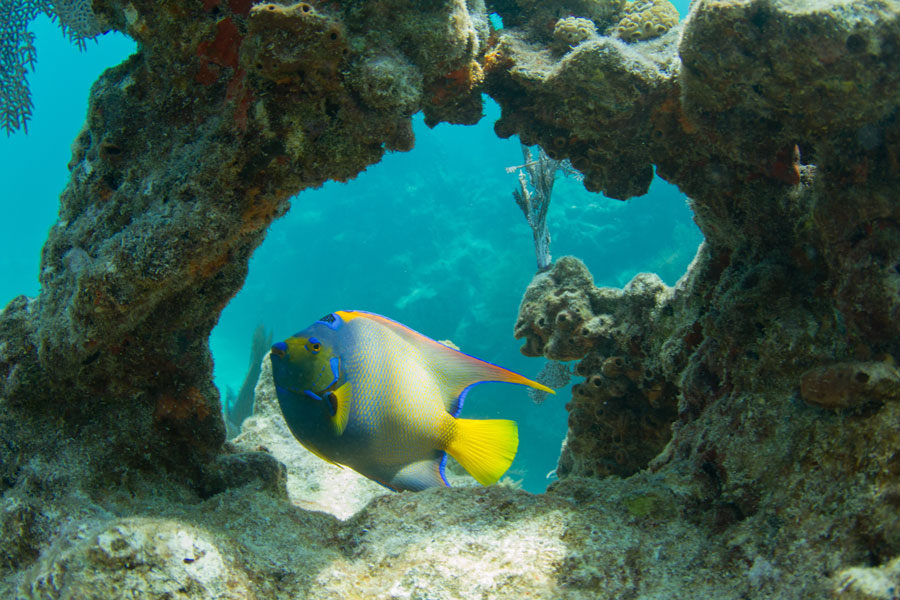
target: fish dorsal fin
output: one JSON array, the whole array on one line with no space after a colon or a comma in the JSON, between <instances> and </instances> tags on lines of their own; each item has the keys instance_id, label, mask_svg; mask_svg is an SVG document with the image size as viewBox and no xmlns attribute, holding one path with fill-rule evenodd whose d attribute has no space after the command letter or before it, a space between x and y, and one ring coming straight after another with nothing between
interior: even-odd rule
<instances>
[{"instance_id":1,"label":"fish dorsal fin","mask_svg":"<svg viewBox=\"0 0 900 600\"><path fill-rule=\"evenodd\" d=\"M466 354L438 342L404 325L383 316L362 311L340 311L336 314L346 321L358 318L364 318L386 327L417 348L424 359L425 365L436 378L445 392L445 406L452 415L456 416L461 408L468 388L474 384L491 381L512 383L527 386L553 394L556 392L548 387L511 371Z\"/></svg>"},{"instance_id":2,"label":"fish dorsal fin","mask_svg":"<svg viewBox=\"0 0 900 600\"><path fill-rule=\"evenodd\" d=\"M342 435L347 425L349 415L350 403L352 392L352 384L348 381L336 389L326 394L326 401L332 404L332 413L330 420L334 433L338 436Z\"/></svg>"}]
</instances>

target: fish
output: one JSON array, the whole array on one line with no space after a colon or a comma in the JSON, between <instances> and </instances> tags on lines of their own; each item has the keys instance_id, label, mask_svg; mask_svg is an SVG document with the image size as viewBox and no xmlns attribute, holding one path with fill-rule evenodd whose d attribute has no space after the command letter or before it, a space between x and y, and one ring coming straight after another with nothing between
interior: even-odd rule
<instances>
[{"instance_id":1,"label":"fish","mask_svg":"<svg viewBox=\"0 0 900 600\"><path fill-rule=\"evenodd\" d=\"M449 484L444 473L449 454L480 483L488 486L499 480L512 463L518 449L518 430L515 421L500 419L463 419L458 417L471 386L490 381L518 384L555 394L551 388L506 369L465 354L386 317L374 313L348 310L329 313L302 331L271 347L270 357L277 398L288 427L298 442L323 460L352 469L394 491L416 491Z\"/></svg>"}]
</instances>

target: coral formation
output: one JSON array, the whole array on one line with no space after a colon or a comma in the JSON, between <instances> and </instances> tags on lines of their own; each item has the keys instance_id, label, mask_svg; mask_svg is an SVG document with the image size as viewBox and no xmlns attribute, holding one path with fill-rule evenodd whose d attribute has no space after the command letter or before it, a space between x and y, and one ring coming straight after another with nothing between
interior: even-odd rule
<instances>
[{"instance_id":1,"label":"coral formation","mask_svg":"<svg viewBox=\"0 0 900 600\"><path fill-rule=\"evenodd\" d=\"M552 42L545 46L532 42L525 32L504 29L486 56L501 56L486 65L485 89L503 108L502 116L495 124L495 133L504 138L517 134L525 145L540 144L552 158L559 160L568 158L575 169L584 173L584 186L591 191L601 191L609 197L624 199L646 193L653 176L652 155L654 149L652 108L676 92L672 74L678 64L674 44L656 45L652 44L630 45L612 37L599 37L585 40L559 59L552 51Z\"/></svg>"},{"instance_id":2,"label":"coral formation","mask_svg":"<svg viewBox=\"0 0 900 600\"><path fill-rule=\"evenodd\" d=\"M574 372L586 379L573 387L573 398L569 405L569 432L557 472L560 477L616 474L627 476L645 467L664 447L670 436L670 425L675 416L677 403L676 370L672 369L673 354L683 353L683 347L665 338L648 339L641 326L644 322L655 322L662 331L669 328L659 322L672 312L672 291L653 274L639 274L624 290L597 288L583 263L574 257L563 257L547 272L536 276L522 298L514 336L526 340L521 352L531 356L544 356L553 360L579 360Z\"/></svg>"},{"instance_id":3,"label":"coral formation","mask_svg":"<svg viewBox=\"0 0 900 600\"><path fill-rule=\"evenodd\" d=\"M800 385L800 395L806 402L828 409L845 409L862 407L869 403L900 399L900 375L891 362L882 361L840 363L812 369L802 374Z\"/></svg>"},{"instance_id":4,"label":"coral formation","mask_svg":"<svg viewBox=\"0 0 900 600\"><path fill-rule=\"evenodd\" d=\"M872 568L864 568L856 567L844 570L836 576L833 591L835 597L841 600L891 600L897 596L897 591L900 587L900 558L896 558L884 566Z\"/></svg>"},{"instance_id":5,"label":"coral formation","mask_svg":"<svg viewBox=\"0 0 900 600\"><path fill-rule=\"evenodd\" d=\"M255 5L251 8L248 20L247 43L241 44L241 64L248 70L279 84L305 86L311 89L321 89L340 83L336 69L349 53L347 36L341 21L319 12L306 1L287 6L272 3Z\"/></svg>"},{"instance_id":6,"label":"coral formation","mask_svg":"<svg viewBox=\"0 0 900 600\"><path fill-rule=\"evenodd\" d=\"M86 599L121 598L130 595L146 598L177 597L189 593L196 597L237 600L249 597L253 591L247 576L236 564L236 557L219 549L216 538L207 532L179 521L159 518L134 518L110 521L94 530L85 531L68 544L43 557L19 588L20 598L82 598Z\"/></svg>"},{"instance_id":7,"label":"coral formation","mask_svg":"<svg viewBox=\"0 0 900 600\"><path fill-rule=\"evenodd\" d=\"M615 27L615 32L618 37L627 41L632 42L651 39L663 35L678 23L679 17L677 10L669 0L629 0L624 9L624 15Z\"/></svg>"},{"instance_id":8,"label":"coral formation","mask_svg":"<svg viewBox=\"0 0 900 600\"><path fill-rule=\"evenodd\" d=\"M900 404L889 356L900 356L900 205L895 201L900 169L898 13L893 3L835 0L813 3L752 0L698 0L685 20L662 36L635 45L599 34L563 54L554 51L553 24L569 16L590 19L607 35L621 16L619 1L444 0L416 3L389 0L260 5L234 0L182 4L109 0L92 4L99 20L137 39L140 51L95 83L85 127L73 145L71 179L42 255L39 297L14 299L0 315L0 597L123 597L136 589L160 595L281 598L376 597L612 598L639 597L880 598L895 581L900 544ZM569 157L589 188L622 199L645 192L655 171L687 193L705 241L686 275L673 288L643 273L622 289L596 288L584 264L566 257L535 277L523 298L516 330L528 355L578 363L566 443L553 486L538 497L510 487L441 489L412 494L357 495L341 509L323 484L316 491L294 448L287 447L264 397L234 444L226 444L207 340L218 313L242 283L250 254L295 192L331 179L347 180L391 149L410 149L409 114L422 110L428 123L477 121L482 89L501 102L497 134L541 144L553 159ZM487 8L502 15L506 28L491 34Z\"/></svg>"},{"instance_id":9,"label":"coral formation","mask_svg":"<svg viewBox=\"0 0 900 600\"><path fill-rule=\"evenodd\" d=\"M496 13L502 18L505 29L513 29L527 33L533 39L549 44L553 38L553 25L559 21L572 17L591 21L600 32L615 23L626 3L626 0L568 0L564 1L514 0L501 0L488 3L491 11Z\"/></svg>"},{"instance_id":10,"label":"coral formation","mask_svg":"<svg viewBox=\"0 0 900 600\"><path fill-rule=\"evenodd\" d=\"M570 383L572 374L568 365L565 363L553 360L548 360L544 365L535 378L536 381L554 389L559 389L564 387ZM549 394L543 391L530 388L528 392L529 397L537 404L542 404Z\"/></svg>"},{"instance_id":11,"label":"coral formation","mask_svg":"<svg viewBox=\"0 0 900 600\"><path fill-rule=\"evenodd\" d=\"M591 20L577 17L568 17L558 20L554 26L553 32L553 36L559 47L564 52L586 40L596 36L597 32L596 27Z\"/></svg>"}]
</instances>

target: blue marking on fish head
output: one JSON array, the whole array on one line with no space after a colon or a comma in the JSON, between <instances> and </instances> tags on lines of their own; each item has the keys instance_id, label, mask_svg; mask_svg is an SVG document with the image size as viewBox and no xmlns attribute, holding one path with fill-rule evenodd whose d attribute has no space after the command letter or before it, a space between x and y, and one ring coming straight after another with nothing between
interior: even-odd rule
<instances>
[{"instance_id":1,"label":"blue marking on fish head","mask_svg":"<svg viewBox=\"0 0 900 600\"><path fill-rule=\"evenodd\" d=\"M305 335L304 331L283 341L272 345L271 358L273 370L273 378L277 386L289 390L295 394L303 395L307 390L319 396L335 383L334 369L332 365L333 360L340 361L333 348L316 336Z\"/></svg>"},{"instance_id":2,"label":"blue marking on fish head","mask_svg":"<svg viewBox=\"0 0 900 600\"><path fill-rule=\"evenodd\" d=\"M270 353L273 371L273 377L280 402L303 403L324 406L329 393L342 385L346 380L341 368L339 331L344 321L339 315L331 314L324 317L286 340L273 345Z\"/></svg>"},{"instance_id":3,"label":"blue marking on fish head","mask_svg":"<svg viewBox=\"0 0 900 600\"><path fill-rule=\"evenodd\" d=\"M330 313L324 316L315 323L317 324L321 324L326 326L330 329L336 331L343 325L344 321L337 313Z\"/></svg>"}]
</instances>

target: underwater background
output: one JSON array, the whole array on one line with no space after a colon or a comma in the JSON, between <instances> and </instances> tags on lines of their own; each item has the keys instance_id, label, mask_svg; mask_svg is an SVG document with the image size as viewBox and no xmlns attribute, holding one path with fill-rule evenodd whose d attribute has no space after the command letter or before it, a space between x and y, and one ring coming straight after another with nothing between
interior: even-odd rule
<instances>
[{"instance_id":1,"label":"underwater background","mask_svg":"<svg viewBox=\"0 0 900 600\"><path fill-rule=\"evenodd\" d=\"M491 127L500 114L498 106L485 96L485 116L476 126L425 126L420 115L413 119L417 145L410 153L392 153L348 183L329 183L317 190L304 191L293 200L294 209L273 224L265 241L251 259L248 280L223 313L210 341L215 363L215 379L225 401L227 389L238 391L247 373L251 339L258 324L268 328L276 340L286 338L326 313L341 309L362 309L386 315L436 339L452 341L465 352L534 378L544 362L522 356L512 335L520 298L536 269L531 231L511 194L518 184L516 174L505 170L524 162L518 139L500 140ZM71 145L83 123L90 85L104 69L119 63L134 50L134 43L118 33L105 35L82 52L63 37L57 25L42 16L30 27L37 37L38 65L29 78L35 107L27 131L0 138L4 218L0 223L0 302L4 305L18 294L37 295L40 249L57 214L58 197L67 180ZM639 271L655 272L670 286L683 274L702 239L683 194L657 177L647 195L624 203L585 191L581 183L559 171L548 216L552 256L576 255L586 263L598 286L623 286ZM538 406L530 401L524 387L494 384L475 387L468 396L462 417L509 417L519 422L520 451L508 475L532 492L542 492L557 461L566 426L567 388ZM687 2L674 2L683 16L687 11Z\"/></svg>"}]
</instances>

